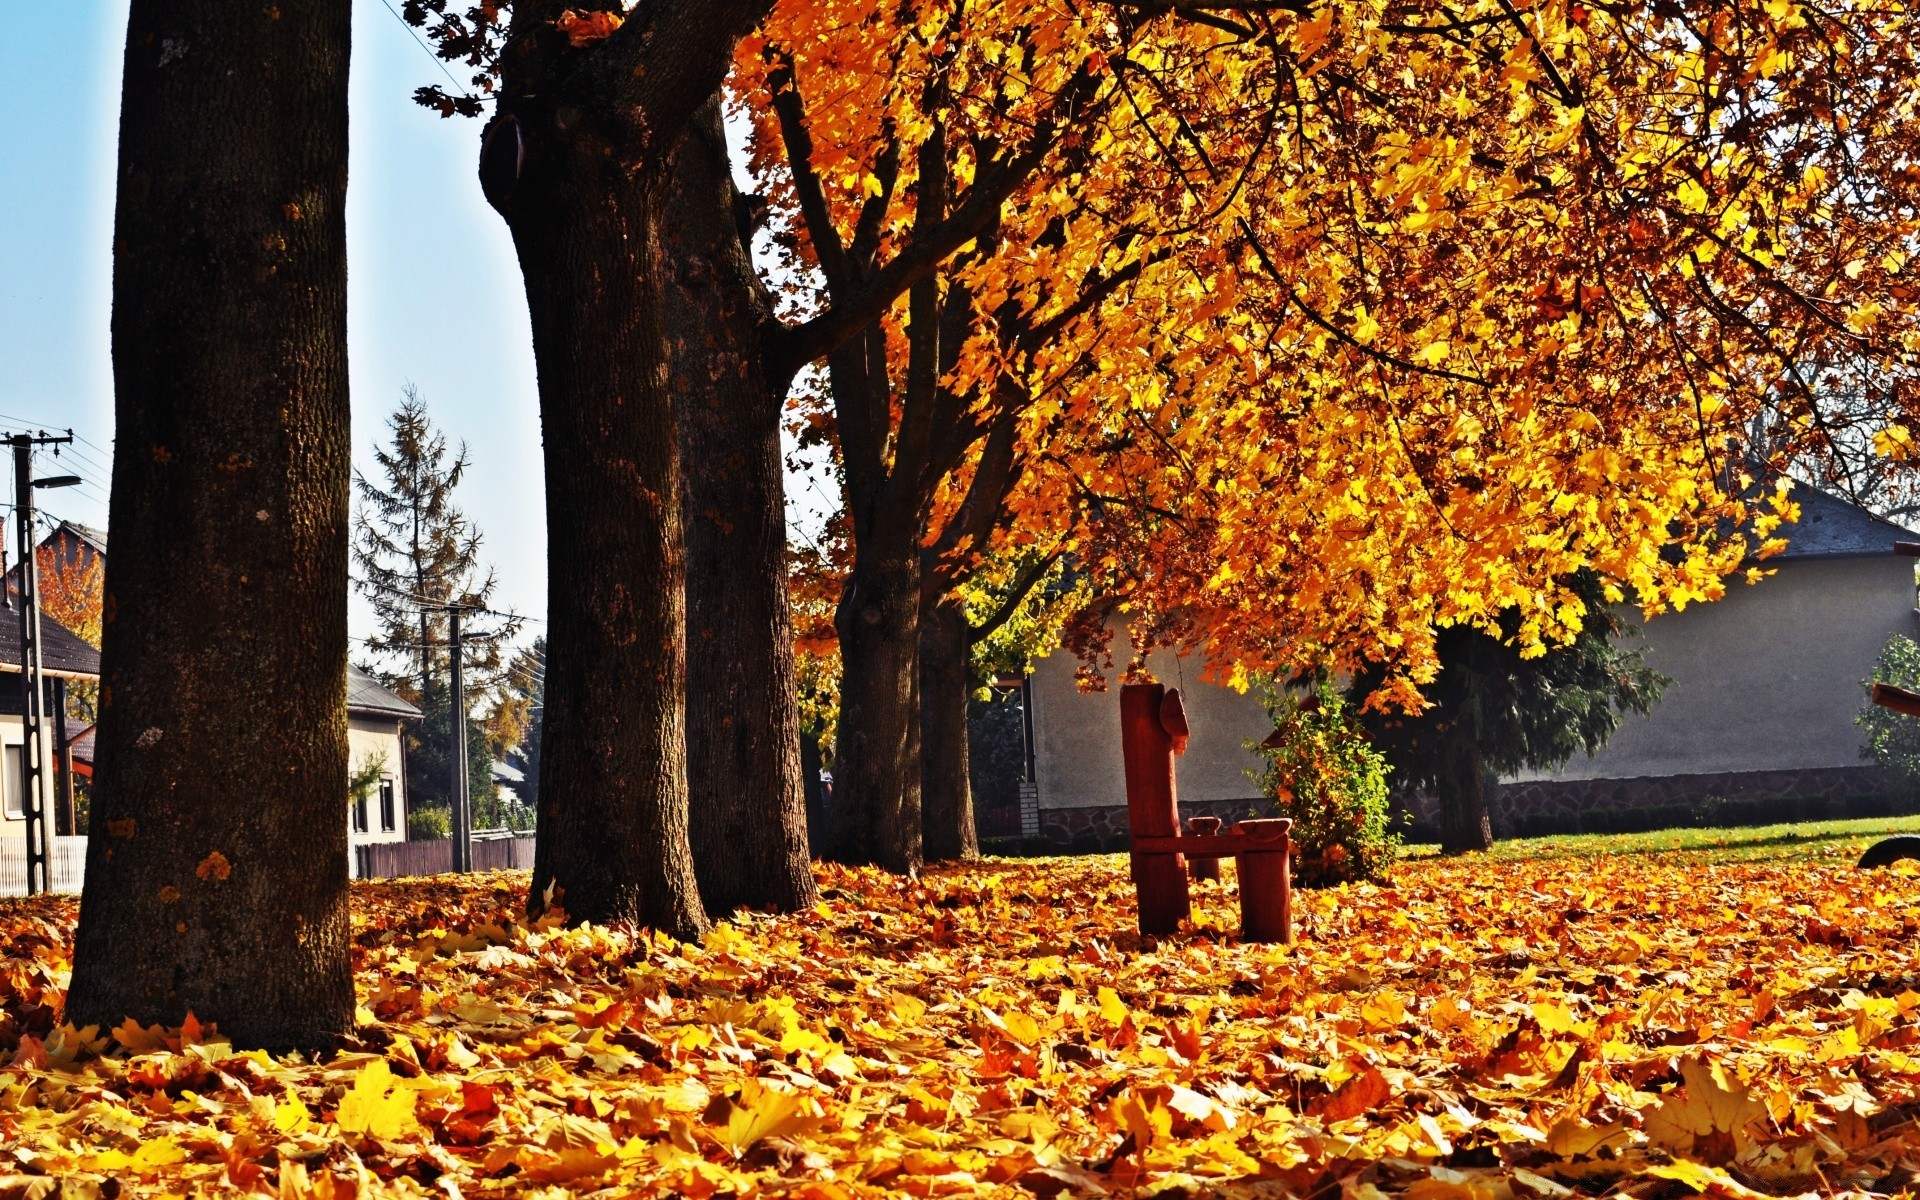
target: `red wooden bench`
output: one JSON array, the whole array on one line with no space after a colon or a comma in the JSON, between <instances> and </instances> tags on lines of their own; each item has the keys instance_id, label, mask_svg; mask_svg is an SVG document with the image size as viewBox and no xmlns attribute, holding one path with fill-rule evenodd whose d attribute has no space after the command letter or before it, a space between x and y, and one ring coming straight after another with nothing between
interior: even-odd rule
<instances>
[{"instance_id":1,"label":"red wooden bench","mask_svg":"<svg viewBox=\"0 0 1920 1200\"><path fill-rule=\"evenodd\" d=\"M1196 878L1218 878L1217 858L1235 857L1241 904L1241 940L1291 942L1290 819L1245 820L1220 833L1218 818L1195 818L1193 833L1182 834L1177 808L1174 757L1184 751L1189 729L1179 692L1157 684L1127 684L1121 688L1122 735L1131 842L1131 872L1138 898L1139 927L1142 934L1172 934L1190 914L1189 862Z\"/></svg>"}]
</instances>

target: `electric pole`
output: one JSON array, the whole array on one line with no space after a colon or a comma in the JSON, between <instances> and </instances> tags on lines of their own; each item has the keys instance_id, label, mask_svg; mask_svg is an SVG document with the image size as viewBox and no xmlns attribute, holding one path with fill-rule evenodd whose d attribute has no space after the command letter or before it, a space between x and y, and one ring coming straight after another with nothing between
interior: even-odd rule
<instances>
[{"instance_id":1,"label":"electric pole","mask_svg":"<svg viewBox=\"0 0 1920 1200\"><path fill-rule=\"evenodd\" d=\"M47 807L44 785L47 773L43 758L45 753L46 697L43 681L36 554L33 539L35 489L72 486L81 482L77 475L34 480L32 457L36 445L60 446L74 441L70 431L66 436L18 433L6 438L14 451L21 604L19 619L23 729L21 796L25 819L27 895L51 891L51 838L46 818ZM64 732L64 712L58 714Z\"/></svg>"},{"instance_id":2,"label":"electric pole","mask_svg":"<svg viewBox=\"0 0 1920 1200\"><path fill-rule=\"evenodd\" d=\"M450 796L453 813L453 870L464 874L472 870L471 816L467 745L467 715L463 671L462 605L455 603L447 606L449 620L451 677L452 773Z\"/></svg>"}]
</instances>

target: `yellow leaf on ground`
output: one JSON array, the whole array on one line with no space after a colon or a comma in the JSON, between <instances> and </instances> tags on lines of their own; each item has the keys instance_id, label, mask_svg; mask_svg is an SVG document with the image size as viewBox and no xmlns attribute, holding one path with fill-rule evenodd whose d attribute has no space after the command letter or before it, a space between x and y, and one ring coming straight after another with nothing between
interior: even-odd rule
<instances>
[{"instance_id":1,"label":"yellow leaf on ground","mask_svg":"<svg viewBox=\"0 0 1920 1200\"><path fill-rule=\"evenodd\" d=\"M341 1100L336 1119L342 1132L359 1133L386 1141L400 1140L419 1132L420 1127L415 1115L417 1096L394 1075L384 1058L370 1063L359 1071L350 1090Z\"/></svg>"}]
</instances>

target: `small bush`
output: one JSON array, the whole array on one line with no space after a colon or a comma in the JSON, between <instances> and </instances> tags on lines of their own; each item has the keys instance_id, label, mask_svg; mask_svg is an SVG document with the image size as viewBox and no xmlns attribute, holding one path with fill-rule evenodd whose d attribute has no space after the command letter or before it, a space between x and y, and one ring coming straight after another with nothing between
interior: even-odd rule
<instances>
[{"instance_id":1,"label":"small bush","mask_svg":"<svg viewBox=\"0 0 1920 1200\"><path fill-rule=\"evenodd\" d=\"M1864 684L1869 690L1869 700L1854 722L1866 731L1867 738L1861 756L1912 782L1920 782L1920 719L1877 706L1870 699L1871 683L1885 683L1911 690L1920 690L1920 645L1905 636L1894 635L1884 647L1870 679Z\"/></svg>"},{"instance_id":2,"label":"small bush","mask_svg":"<svg viewBox=\"0 0 1920 1200\"><path fill-rule=\"evenodd\" d=\"M1360 730L1351 707L1331 686L1323 686L1306 704L1275 691L1265 700L1278 732L1277 745L1255 747L1269 762L1257 779L1264 793L1275 798L1279 815L1294 820L1292 869L1296 884L1313 887L1384 878L1397 854L1399 839L1390 827L1386 761Z\"/></svg>"},{"instance_id":3,"label":"small bush","mask_svg":"<svg viewBox=\"0 0 1920 1200\"><path fill-rule=\"evenodd\" d=\"M407 831L409 840L436 840L451 837L451 821L449 809L424 807L411 810L407 818Z\"/></svg>"}]
</instances>

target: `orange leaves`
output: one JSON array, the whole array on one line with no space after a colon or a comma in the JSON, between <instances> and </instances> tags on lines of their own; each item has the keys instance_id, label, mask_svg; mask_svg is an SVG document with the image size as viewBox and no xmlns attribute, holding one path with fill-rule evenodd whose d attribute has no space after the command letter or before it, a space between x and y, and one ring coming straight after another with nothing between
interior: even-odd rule
<instances>
[{"instance_id":1,"label":"orange leaves","mask_svg":"<svg viewBox=\"0 0 1920 1200\"><path fill-rule=\"evenodd\" d=\"M583 13L568 8L554 22L555 27L568 37L570 44L575 48L581 48L607 38L623 24L624 17L611 11L594 10Z\"/></svg>"},{"instance_id":2,"label":"orange leaves","mask_svg":"<svg viewBox=\"0 0 1920 1200\"><path fill-rule=\"evenodd\" d=\"M820 908L791 918L742 917L695 946L623 931L520 926L520 882L356 885L356 946L361 1005L380 1013L337 1052L310 1058L236 1052L195 1019L180 1030L126 1023L110 1037L57 1025L73 903L46 899L0 907L0 1128L43 1172L83 1183L116 1176L129 1196L271 1186L290 1196L379 1196L391 1181L433 1173L471 1196L543 1188L649 1195L1026 1196L1245 1188L1413 1197L1641 1195L1653 1177L1718 1195L1797 1194L1832 1179L1882 1179L1920 1150L1904 1105L1920 1081L1920 998L1897 981L1912 977L1920 874L1862 874L1835 863L1708 865L1677 854L1535 862L1406 862L1394 882L1300 893L1301 940L1292 947L1237 945L1232 885L1202 892L1193 931L1145 948L1135 935L1122 858L987 863L906 882L865 871L830 870ZM1845 942L1805 941L1811 917L1849 926ZM950 946L922 936L939 919L953 921Z\"/></svg>"},{"instance_id":3,"label":"orange leaves","mask_svg":"<svg viewBox=\"0 0 1920 1200\"><path fill-rule=\"evenodd\" d=\"M223 882L230 878L232 870L231 863L222 852L216 850L209 853L195 868L195 876L204 881L215 882Z\"/></svg>"}]
</instances>

